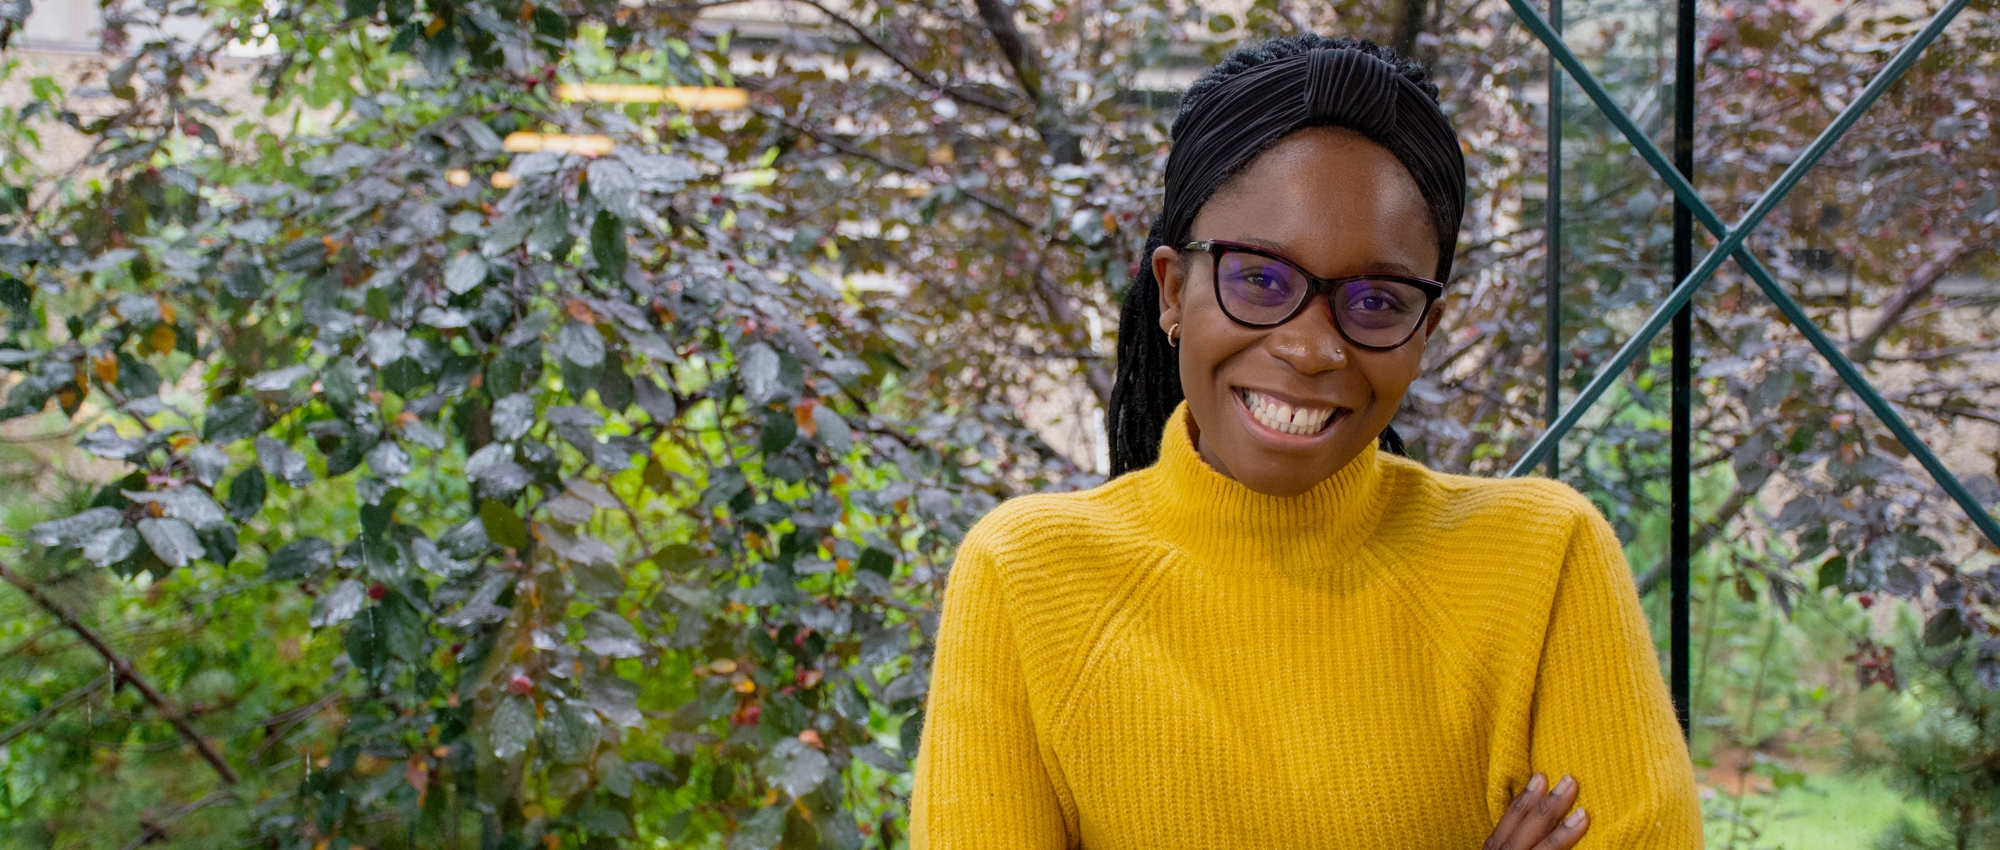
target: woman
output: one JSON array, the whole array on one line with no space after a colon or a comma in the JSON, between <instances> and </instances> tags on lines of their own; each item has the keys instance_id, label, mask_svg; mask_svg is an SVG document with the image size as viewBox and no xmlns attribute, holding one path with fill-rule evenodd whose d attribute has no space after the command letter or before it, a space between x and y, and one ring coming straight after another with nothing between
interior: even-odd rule
<instances>
[{"instance_id":1,"label":"woman","mask_svg":"<svg viewBox=\"0 0 2000 850\"><path fill-rule=\"evenodd\" d=\"M916 848L1279 848L1324 847L1570 848L1589 830L1593 847L1698 848L1702 830L1693 777L1618 540L1594 506L1567 486L1543 479L1496 481L1438 474L1402 457L1389 425L1438 325L1466 190L1462 154L1423 71L1368 42L1307 36L1236 52L1188 90L1174 125L1162 213L1149 236L1150 262L1125 301L1110 419L1116 479L1090 491L1007 501L968 532L949 580L916 775L912 821Z\"/></svg>"}]
</instances>

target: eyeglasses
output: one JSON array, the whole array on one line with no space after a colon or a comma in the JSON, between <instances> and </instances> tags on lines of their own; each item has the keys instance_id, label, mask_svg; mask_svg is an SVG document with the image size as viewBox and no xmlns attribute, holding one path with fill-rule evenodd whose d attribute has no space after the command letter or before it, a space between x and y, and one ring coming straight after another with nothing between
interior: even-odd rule
<instances>
[{"instance_id":1,"label":"eyeglasses","mask_svg":"<svg viewBox=\"0 0 2000 850\"><path fill-rule=\"evenodd\" d=\"M1389 274L1371 274L1328 279L1310 276L1291 261L1268 249L1235 242L1214 240L1190 242L1182 250L1207 253L1215 259L1215 295L1226 316L1242 325L1261 328L1282 325L1298 315L1317 293L1327 292L1335 329L1352 345L1368 350L1383 351L1398 348L1412 338L1443 289L1443 284L1427 279Z\"/></svg>"}]
</instances>

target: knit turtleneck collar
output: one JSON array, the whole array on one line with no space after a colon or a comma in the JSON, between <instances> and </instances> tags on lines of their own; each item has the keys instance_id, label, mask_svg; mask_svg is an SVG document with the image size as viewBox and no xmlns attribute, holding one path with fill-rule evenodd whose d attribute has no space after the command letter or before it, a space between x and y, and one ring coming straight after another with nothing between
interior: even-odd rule
<instances>
[{"instance_id":1,"label":"knit turtleneck collar","mask_svg":"<svg viewBox=\"0 0 2000 850\"><path fill-rule=\"evenodd\" d=\"M1321 566L1344 560L1373 534L1384 510L1383 463L1373 446L1307 492L1288 497L1263 494L1216 471L1201 458L1190 434L1190 417L1184 401L1176 409L1165 428L1158 462L1147 471L1152 498L1151 518L1159 535L1191 553L1305 566Z\"/></svg>"}]
</instances>

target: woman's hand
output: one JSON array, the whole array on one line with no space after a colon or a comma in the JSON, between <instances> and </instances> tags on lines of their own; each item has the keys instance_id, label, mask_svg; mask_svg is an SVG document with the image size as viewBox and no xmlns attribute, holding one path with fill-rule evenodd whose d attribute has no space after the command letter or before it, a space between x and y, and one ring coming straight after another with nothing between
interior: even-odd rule
<instances>
[{"instance_id":1,"label":"woman's hand","mask_svg":"<svg viewBox=\"0 0 2000 850\"><path fill-rule=\"evenodd\" d=\"M1588 829L1588 817L1581 808L1571 810L1578 793L1577 782L1566 774L1550 791L1545 776L1537 772L1530 780L1526 789L1510 803L1497 826L1483 846L1483 850L1567 850L1574 847Z\"/></svg>"}]
</instances>

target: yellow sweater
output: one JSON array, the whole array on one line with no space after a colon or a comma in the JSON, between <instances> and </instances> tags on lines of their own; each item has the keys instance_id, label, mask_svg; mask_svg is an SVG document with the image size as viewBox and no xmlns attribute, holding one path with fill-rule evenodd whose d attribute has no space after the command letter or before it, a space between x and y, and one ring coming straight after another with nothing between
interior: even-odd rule
<instances>
[{"instance_id":1,"label":"yellow sweater","mask_svg":"<svg viewBox=\"0 0 2000 850\"><path fill-rule=\"evenodd\" d=\"M1184 404L1167 426L1159 463L1085 492L1028 496L1005 502L968 532L949 578L915 776L913 848L1130 848L1477 848L1533 772L1576 775L1592 824L1583 848L1699 848L1701 817L1691 768L1620 544L1596 508L1570 488L1544 479L1488 480L1442 474L1372 450L1300 497L1266 497L1210 469L1190 443Z\"/></svg>"}]
</instances>

